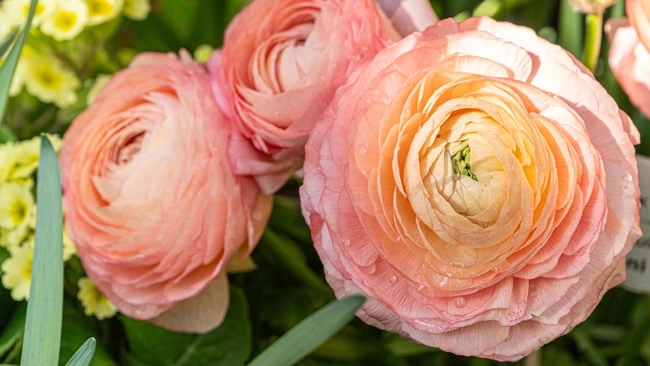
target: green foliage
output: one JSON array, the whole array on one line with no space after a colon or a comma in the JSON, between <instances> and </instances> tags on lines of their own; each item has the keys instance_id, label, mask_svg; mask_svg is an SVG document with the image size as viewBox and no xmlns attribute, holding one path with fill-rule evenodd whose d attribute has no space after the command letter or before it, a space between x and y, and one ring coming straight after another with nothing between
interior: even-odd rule
<instances>
[{"instance_id":1,"label":"green foliage","mask_svg":"<svg viewBox=\"0 0 650 366\"><path fill-rule=\"evenodd\" d=\"M192 366L199 365L232 366L243 365L250 355L251 351L252 334L249 319L248 305L245 296L241 290L231 287L229 310L222 325L213 331L202 335L176 333L155 326L149 323L124 317L119 317L125 329L129 353L127 358L139 365L164 366Z\"/></svg>"},{"instance_id":2,"label":"green foliage","mask_svg":"<svg viewBox=\"0 0 650 366\"><path fill-rule=\"evenodd\" d=\"M90 365L94 355L96 346L96 342L94 338L90 338L83 344L66 365L67 366L86 366Z\"/></svg>"},{"instance_id":3,"label":"green foliage","mask_svg":"<svg viewBox=\"0 0 650 366\"><path fill-rule=\"evenodd\" d=\"M26 366L37 365L56 365L59 355L63 302L63 260L61 187L56 153L46 136L42 136L37 177L37 210L35 240L30 297L27 313L22 361Z\"/></svg>"},{"instance_id":4,"label":"green foliage","mask_svg":"<svg viewBox=\"0 0 650 366\"><path fill-rule=\"evenodd\" d=\"M8 93L19 58L29 32L36 8L38 0L31 0L30 8L25 26L20 32L14 45L11 49L0 69L0 124L5 111ZM9 45L4 42L0 48L0 54L4 54Z\"/></svg>"},{"instance_id":5,"label":"green foliage","mask_svg":"<svg viewBox=\"0 0 650 366\"><path fill-rule=\"evenodd\" d=\"M342 300L333 302L311 315L277 341L254 359L248 366L291 366L298 362L326 341L352 319L356 311L363 303L365 298L361 296L352 296Z\"/></svg>"}]
</instances>

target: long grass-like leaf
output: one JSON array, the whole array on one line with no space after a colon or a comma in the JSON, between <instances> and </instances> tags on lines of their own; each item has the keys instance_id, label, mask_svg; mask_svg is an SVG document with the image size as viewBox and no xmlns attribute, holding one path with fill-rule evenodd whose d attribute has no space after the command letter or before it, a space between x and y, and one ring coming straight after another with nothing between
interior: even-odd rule
<instances>
[{"instance_id":1,"label":"long grass-like leaf","mask_svg":"<svg viewBox=\"0 0 650 366\"><path fill-rule=\"evenodd\" d=\"M364 296L354 295L339 301L335 301L327 305L304 320L255 358L248 366L289 366L293 365L312 352L335 334L353 318L356 311L365 301Z\"/></svg>"},{"instance_id":2,"label":"long grass-like leaf","mask_svg":"<svg viewBox=\"0 0 650 366\"><path fill-rule=\"evenodd\" d=\"M46 136L42 135L37 178L37 209L34 254L32 268L32 279L27 312L22 359L22 366L53 366L58 364L62 321L63 291L63 263L61 186L56 154L50 142Z\"/></svg>"},{"instance_id":3,"label":"long grass-like leaf","mask_svg":"<svg viewBox=\"0 0 650 366\"><path fill-rule=\"evenodd\" d=\"M77 351L73 356L66 364L66 366L86 366L90 365L94 355L96 347L96 342L94 338L89 338Z\"/></svg>"},{"instance_id":4,"label":"long grass-like leaf","mask_svg":"<svg viewBox=\"0 0 650 366\"><path fill-rule=\"evenodd\" d=\"M9 35L6 39L2 40L0 40L0 58L4 57L4 56L11 46L15 38L18 31L15 28Z\"/></svg>"},{"instance_id":5,"label":"long grass-like leaf","mask_svg":"<svg viewBox=\"0 0 650 366\"><path fill-rule=\"evenodd\" d=\"M20 32L19 36L4 62L0 68L0 124L4 115L8 94L13 76L17 66L17 63L30 30L32 21L35 13L38 0L31 0L30 8L25 26Z\"/></svg>"}]
</instances>

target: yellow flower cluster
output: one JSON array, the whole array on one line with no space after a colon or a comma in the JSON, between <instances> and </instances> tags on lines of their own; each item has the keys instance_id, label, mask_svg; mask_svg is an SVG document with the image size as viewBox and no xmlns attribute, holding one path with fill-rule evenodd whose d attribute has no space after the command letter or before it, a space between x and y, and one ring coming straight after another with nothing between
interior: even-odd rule
<instances>
[{"instance_id":1,"label":"yellow flower cluster","mask_svg":"<svg viewBox=\"0 0 650 366\"><path fill-rule=\"evenodd\" d=\"M52 103L61 108L69 107L77 101L77 90L81 84L80 80L74 72L66 66L56 57L50 54L39 52L28 46L26 46L23 51L14 76L10 90L10 96L17 96L22 90L24 86L30 94L36 97L41 101L47 103Z\"/></svg>"},{"instance_id":2,"label":"yellow flower cluster","mask_svg":"<svg viewBox=\"0 0 650 366\"><path fill-rule=\"evenodd\" d=\"M77 296L84 308L85 314L89 316L94 315L97 319L102 320L114 316L117 312L116 307L103 295L92 281L88 277L84 277L78 280L79 291Z\"/></svg>"},{"instance_id":3,"label":"yellow flower cluster","mask_svg":"<svg viewBox=\"0 0 650 366\"><path fill-rule=\"evenodd\" d=\"M85 28L103 23L113 19L122 14L135 20L141 20L147 17L151 9L149 0L39 0L33 21L33 26L39 29L44 34L50 36L58 41L70 40L78 36ZM0 29L0 39L3 39L13 26L19 26L25 23L29 10L31 0L4 0L0 12L0 24L3 24L5 29Z\"/></svg>"},{"instance_id":4,"label":"yellow flower cluster","mask_svg":"<svg viewBox=\"0 0 650 366\"><path fill-rule=\"evenodd\" d=\"M17 301L28 299L31 280L31 268L33 256L33 250L36 210L34 194L34 174L38 166L40 138L36 138L16 143L11 142L0 145L0 247L6 247L11 256L1 264L2 274L1 281L4 287L11 290L12 297ZM64 227L63 238L63 259L67 261L75 252L75 247ZM62 143L57 136L48 136L57 152Z\"/></svg>"}]
</instances>

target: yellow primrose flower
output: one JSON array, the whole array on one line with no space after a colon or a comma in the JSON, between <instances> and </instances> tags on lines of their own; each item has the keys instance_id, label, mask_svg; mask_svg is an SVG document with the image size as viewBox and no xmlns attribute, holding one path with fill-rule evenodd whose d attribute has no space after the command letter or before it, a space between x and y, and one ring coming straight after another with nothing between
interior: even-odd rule
<instances>
[{"instance_id":1,"label":"yellow primrose flower","mask_svg":"<svg viewBox=\"0 0 650 366\"><path fill-rule=\"evenodd\" d=\"M0 183L0 228L4 229L3 232L1 245L10 247L18 245L23 241L29 230L30 212L35 204L31 191L33 186L33 181L29 180L21 183L16 182Z\"/></svg>"},{"instance_id":2,"label":"yellow primrose flower","mask_svg":"<svg viewBox=\"0 0 650 366\"><path fill-rule=\"evenodd\" d=\"M64 224L63 231L63 258L64 262L69 260L73 255L76 255L76 247L74 243L67 233L67 229Z\"/></svg>"},{"instance_id":3,"label":"yellow primrose flower","mask_svg":"<svg viewBox=\"0 0 650 366\"><path fill-rule=\"evenodd\" d=\"M29 11L31 3L31 0L6 0L2 3L9 17L10 24L19 25L25 24ZM56 4L56 0L39 0L36 9L32 23L33 28L39 26L43 20L47 19L52 13Z\"/></svg>"},{"instance_id":4,"label":"yellow primrose flower","mask_svg":"<svg viewBox=\"0 0 650 366\"><path fill-rule=\"evenodd\" d=\"M2 279L2 283L5 288L10 289L12 298L17 301L26 300L29 298L29 294L31 282L31 273L33 257L33 250L28 244L22 244L24 245L8 248L11 257L5 260L2 264L1 268L3 272Z\"/></svg>"},{"instance_id":5,"label":"yellow primrose flower","mask_svg":"<svg viewBox=\"0 0 650 366\"><path fill-rule=\"evenodd\" d=\"M47 103L53 103L61 108L65 108L75 103L77 99L76 89L80 86L80 82L76 75L70 70L64 67L58 59L52 56L43 53L31 55L27 59L29 71L25 76L25 84L29 93L35 96L40 100Z\"/></svg>"},{"instance_id":6,"label":"yellow primrose flower","mask_svg":"<svg viewBox=\"0 0 650 366\"><path fill-rule=\"evenodd\" d=\"M97 319L101 320L112 317L116 314L117 310L113 304L101 293L90 279L86 277L83 277L78 280L79 291L77 296L84 308L85 314L89 316L93 315L97 317Z\"/></svg>"},{"instance_id":7,"label":"yellow primrose flower","mask_svg":"<svg viewBox=\"0 0 650 366\"><path fill-rule=\"evenodd\" d=\"M119 14L122 9L123 5L123 0L85 0L88 7L89 17L89 24L94 25L99 24L105 22L114 18Z\"/></svg>"},{"instance_id":8,"label":"yellow primrose flower","mask_svg":"<svg viewBox=\"0 0 650 366\"><path fill-rule=\"evenodd\" d=\"M150 1L148 0L124 0L123 12L125 16L133 20L142 20L146 19L149 14L151 10Z\"/></svg>"},{"instance_id":9,"label":"yellow primrose flower","mask_svg":"<svg viewBox=\"0 0 650 366\"><path fill-rule=\"evenodd\" d=\"M49 18L45 19L41 27L41 31L45 34L51 36L57 41L61 41L73 39L81 33L88 22L89 17L87 4L82 0L58 0L57 5L53 13Z\"/></svg>"},{"instance_id":10,"label":"yellow primrose flower","mask_svg":"<svg viewBox=\"0 0 650 366\"><path fill-rule=\"evenodd\" d=\"M15 145L14 143L8 142L0 145L0 184L1 184L9 180L12 174L17 163L17 159Z\"/></svg>"},{"instance_id":11,"label":"yellow primrose flower","mask_svg":"<svg viewBox=\"0 0 650 366\"><path fill-rule=\"evenodd\" d=\"M99 74L96 78L93 84L87 94L87 104L90 105L108 82L110 81L112 75L106 74Z\"/></svg>"},{"instance_id":12,"label":"yellow primrose flower","mask_svg":"<svg viewBox=\"0 0 650 366\"><path fill-rule=\"evenodd\" d=\"M37 136L29 140L25 140L15 144L13 148L15 157L14 157L16 166L15 167L10 175L10 178L15 179L21 179L30 177L34 173L38 166L38 162L40 151L40 137ZM48 137L56 153L60 150L61 144L60 136L47 134Z\"/></svg>"}]
</instances>

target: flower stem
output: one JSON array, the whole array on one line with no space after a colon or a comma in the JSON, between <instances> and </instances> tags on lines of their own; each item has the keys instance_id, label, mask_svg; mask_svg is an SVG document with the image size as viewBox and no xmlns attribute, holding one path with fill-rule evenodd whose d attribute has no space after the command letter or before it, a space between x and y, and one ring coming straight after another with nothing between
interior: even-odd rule
<instances>
[{"instance_id":1,"label":"flower stem","mask_svg":"<svg viewBox=\"0 0 650 366\"><path fill-rule=\"evenodd\" d=\"M542 362L542 351L541 349L524 358L523 362L524 366L541 366Z\"/></svg>"},{"instance_id":2,"label":"flower stem","mask_svg":"<svg viewBox=\"0 0 650 366\"><path fill-rule=\"evenodd\" d=\"M603 13L598 13L588 14L586 18L586 33L583 58L583 64L593 72L595 71L599 59L602 41L603 23Z\"/></svg>"}]
</instances>

